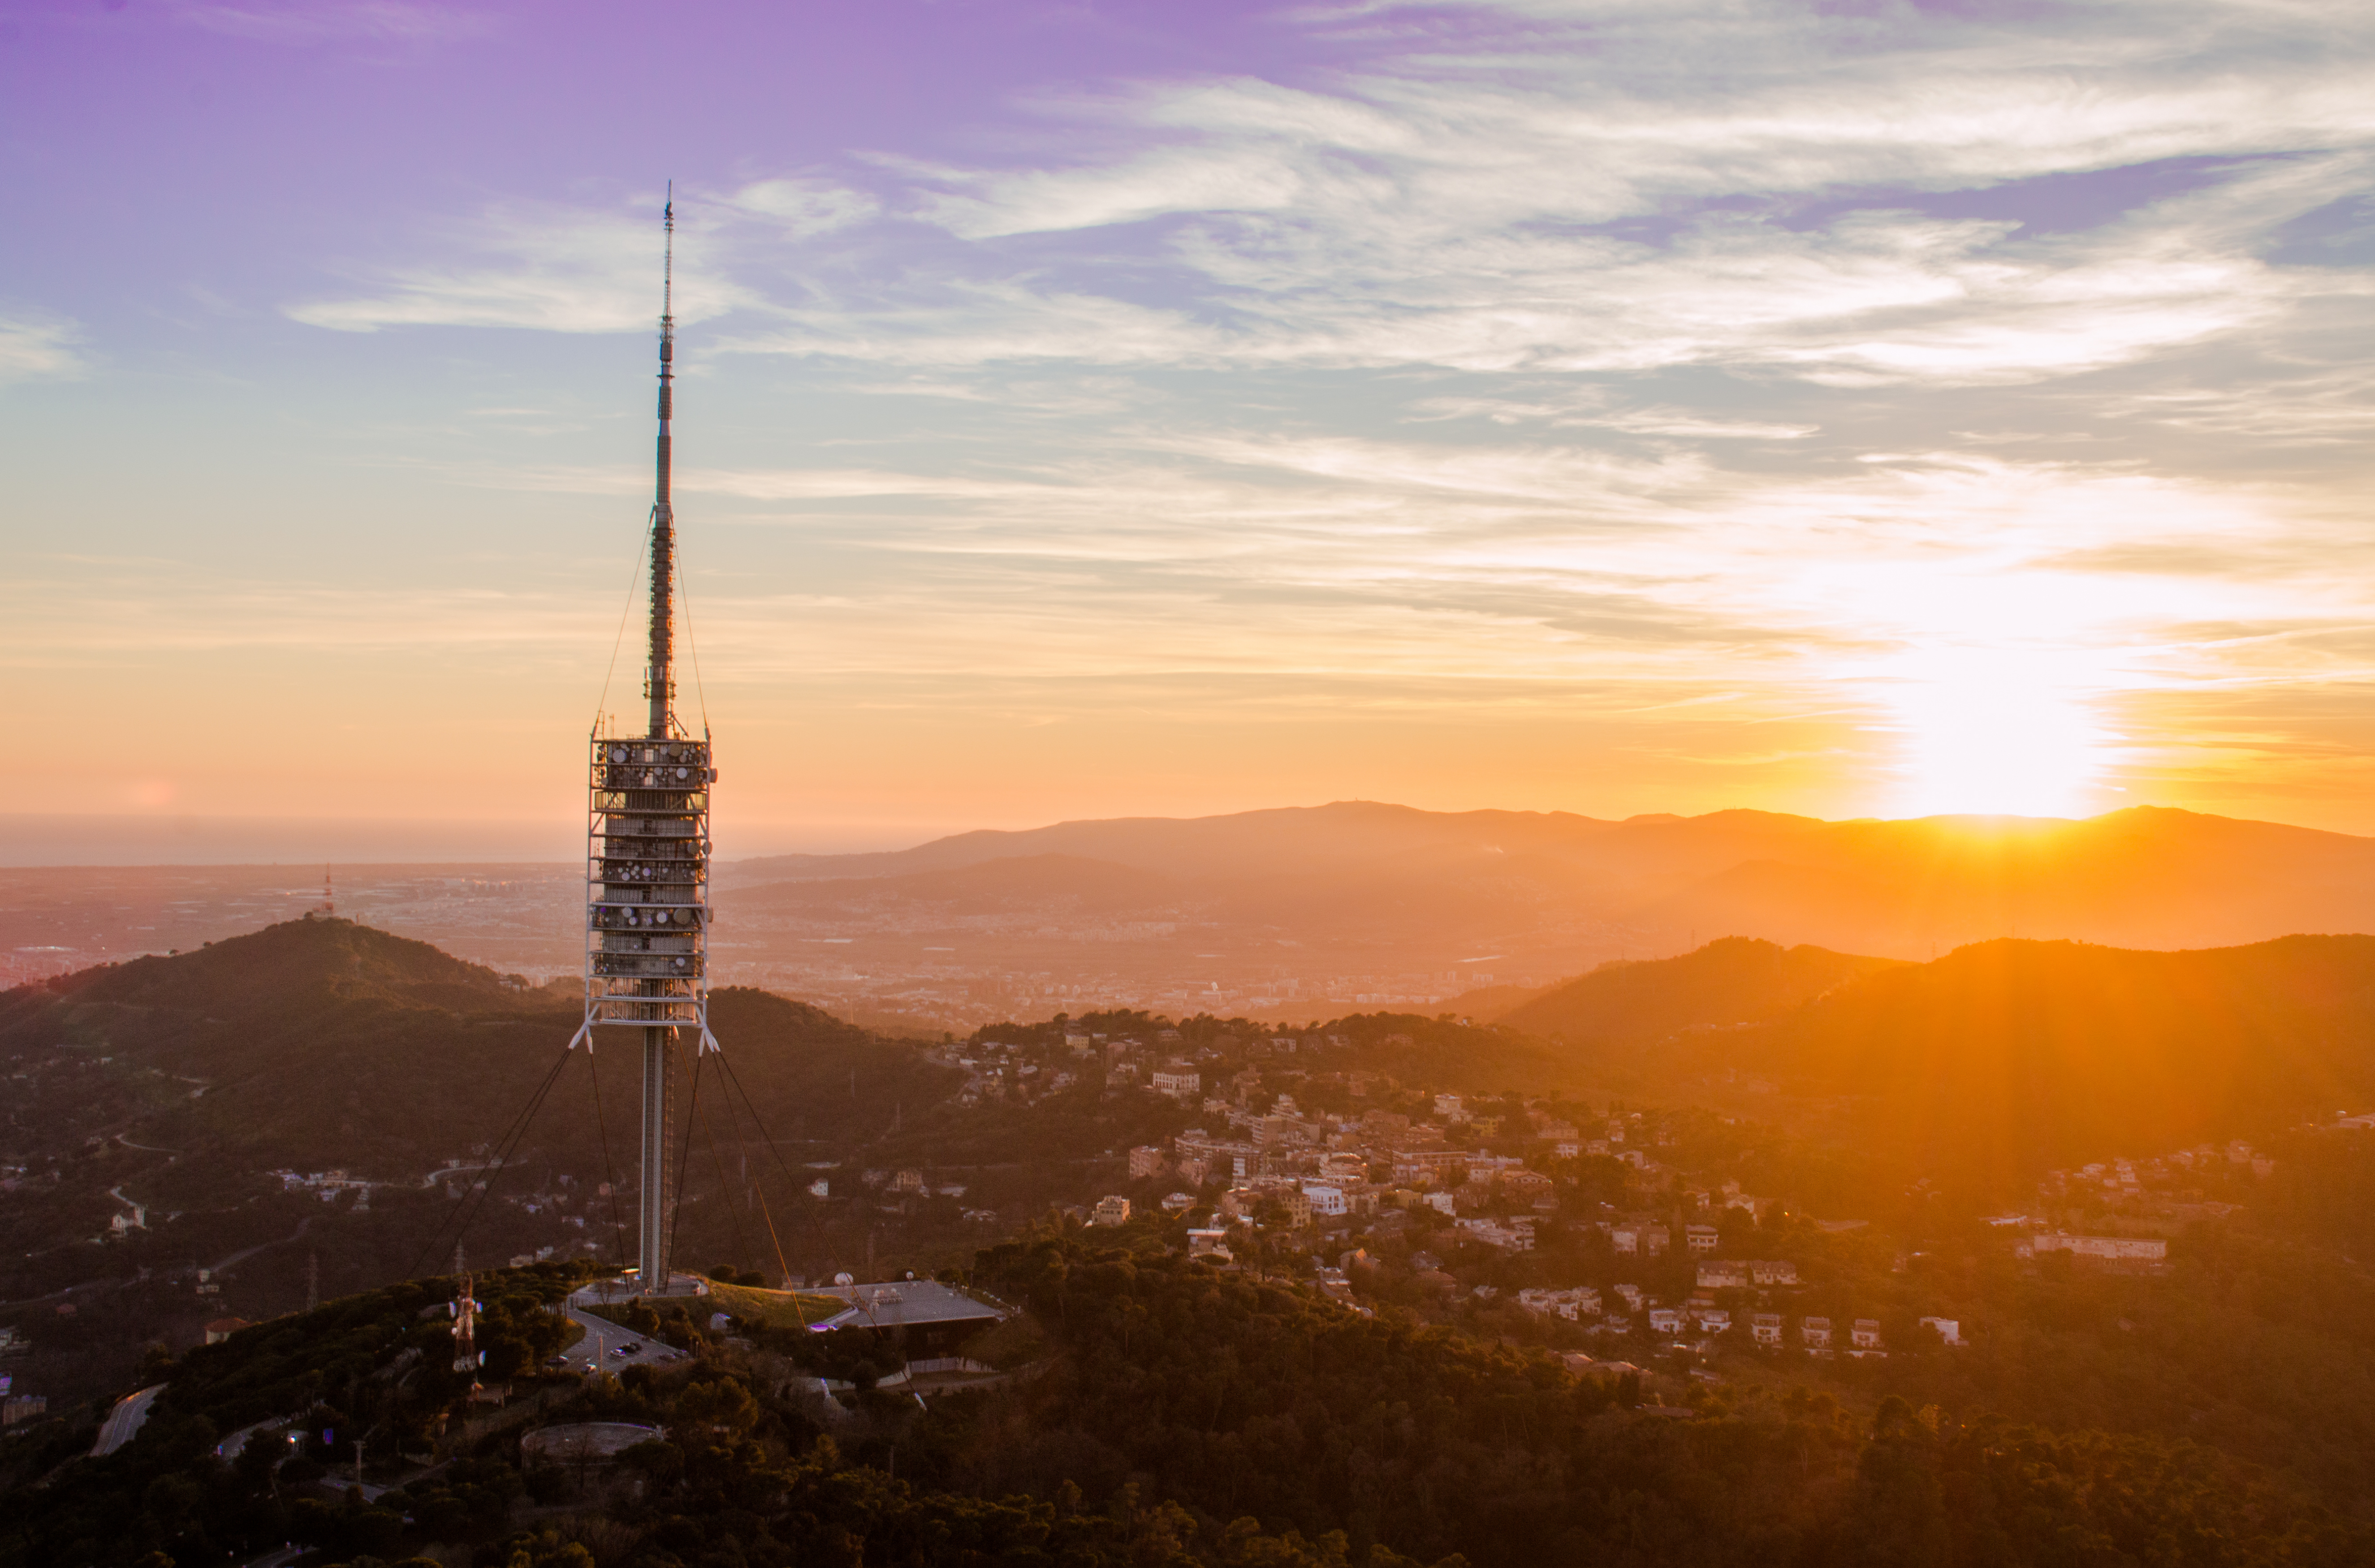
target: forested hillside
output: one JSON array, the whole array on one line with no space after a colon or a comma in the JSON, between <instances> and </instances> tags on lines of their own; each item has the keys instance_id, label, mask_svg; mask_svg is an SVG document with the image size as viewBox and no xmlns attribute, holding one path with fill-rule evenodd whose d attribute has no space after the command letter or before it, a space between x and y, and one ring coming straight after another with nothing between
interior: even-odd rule
<instances>
[{"instance_id":1,"label":"forested hillside","mask_svg":"<svg viewBox=\"0 0 2375 1568\"><path fill-rule=\"evenodd\" d=\"M2045 1167L2241 1135L2255 1136L2375 1102L2375 937L2297 937L2235 949L2156 953L2023 939L1977 944L1928 964L1894 967L1842 985L1782 1019L1754 1029L1679 1038L1670 1047L1678 1070L1739 1069L1768 1076L1794 1093L1835 1100L1863 1147L1896 1168L2014 1188Z\"/></svg>"},{"instance_id":2,"label":"forested hillside","mask_svg":"<svg viewBox=\"0 0 2375 1568\"><path fill-rule=\"evenodd\" d=\"M1724 937L1674 959L1606 963L1498 1016L1495 1022L1572 1047L1603 1043L1640 1044L1658 1042L1686 1029L1768 1020L1851 981L1899 966L1899 961L1837 953L1812 946L1787 947L1750 937Z\"/></svg>"},{"instance_id":3,"label":"forested hillside","mask_svg":"<svg viewBox=\"0 0 2375 1568\"><path fill-rule=\"evenodd\" d=\"M849 1351L807 1332L741 1325L727 1338L676 1315L667 1331L693 1359L561 1389L530 1424L593 1419L653 1428L616 1470L538 1465L502 1430L461 1442L431 1470L395 1456L430 1444L460 1385L437 1371L442 1280L398 1287L254 1330L154 1369L168 1385L147 1428L119 1455L70 1463L41 1488L21 1485L88 1436L0 1449L15 1485L0 1503L0 1563L8 1568L184 1568L242 1558L293 1537L322 1564L385 1562L413 1552L536 1568L828 1562L921 1568L1015 1562L1165 1568L1394 1568L1434 1563L1942 1568L2068 1563L2168 1568L2341 1568L2375 1551L2365 1520L2327 1506L2302 1484L2174 1435L2044 1430L1885 1397L1865 1412L1789 1385L1696 1391L1688 1406L1640 1408L1634 1385L1397 1318L1359 1316L1292 1288L1214 1273L1141 1232L1113 1246L1043 1232L985 1252L975 1273L1028 1309L1047 1342L1011 1382L930 1402L871 1392L862 1366L842 1409L819 1397L813 1373L853 1373ZM488 1279L493 1332L516 1361L537 1351L537 1303L562 1287L550 1271ZM314 1485L340 1455L319 1432L371 1432L376 1501ZM256 1444L228 1463L211 1454L219 1435L266 1416L290 1420L300 1441Z\"/></svg>"}]
</instances>

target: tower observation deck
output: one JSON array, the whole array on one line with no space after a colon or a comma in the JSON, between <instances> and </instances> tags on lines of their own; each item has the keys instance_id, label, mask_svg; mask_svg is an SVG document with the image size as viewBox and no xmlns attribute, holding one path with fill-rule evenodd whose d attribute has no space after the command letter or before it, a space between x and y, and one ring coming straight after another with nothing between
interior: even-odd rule
<instances>
[{"instance_id":1,"label":"tower observation deck","mask_svg":"<svg viewBox=\"0 0 2375 1568\"><path fill-rule=\"evenodd\" d=\"M647 721L641 735L614 733L599 719L590 742L584 1037L615 1039L620 1028L638 1030L642 1054L641 1164L638 1193L639 1291L664 1292L670 1278L671 1211L668 1192L670 1104L677 1049L689 1034L696 1051L715 1047L708 1027L707 938L710 924L711 791L717 775L710 737L689 735L675 716L672 665L675 533L670 494L673 360L672 198L663 218L667 239L659 351L656 498L650 513Z\"/></svg>"}]
</instances>

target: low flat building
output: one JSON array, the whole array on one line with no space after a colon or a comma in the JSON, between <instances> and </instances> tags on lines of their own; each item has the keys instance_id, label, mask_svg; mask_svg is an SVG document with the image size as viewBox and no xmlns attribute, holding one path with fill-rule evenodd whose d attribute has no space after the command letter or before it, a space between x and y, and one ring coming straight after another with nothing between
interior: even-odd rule
<instances>
[{"instance_id":1,"label":"low flat building","mask_svg":"<svg viewBox=\"0 0 2375 1568\"><path fill-rule=\"evenodd\" d=\"M833 1296L846 1303L842 1310L809 1326L811 1333L864 1335L898 1352L909 1362L954 1356L964 1340L1007 1318L1009 1313L938 1280L906 1280L828 1287L816 1293Z\"/></svg>"}]
</instances>

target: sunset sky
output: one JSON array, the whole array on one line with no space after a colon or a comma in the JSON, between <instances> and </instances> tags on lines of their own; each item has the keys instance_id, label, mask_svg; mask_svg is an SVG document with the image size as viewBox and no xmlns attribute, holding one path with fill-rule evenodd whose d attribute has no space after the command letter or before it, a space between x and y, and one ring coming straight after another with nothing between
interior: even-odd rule
<instances>
[{"instance_id":1,"label":"sunset sky","mask_svg":"<svg viewBox=\"0 0 2375 1568\"><path fill-rule=\"evenodd\" d=\"M581 738L601 701L647 508L662 188L677 182L679 501L702 703L720 739L722 853L895 844L961 828L1362 799L1622 815L1746 806L1833 817L1975 810L2081 815L2147 802L2375 833L2375 540L2368 502L2375 277L2375 7L2361 4L1118 4L469 5L19 0L0 8L0 425L6 449L7 713L46 759L0 784L0 859L570 855L582 830ZM641 659L629 633L606 706L630 713Z\"/></svg>"}]
</instances>

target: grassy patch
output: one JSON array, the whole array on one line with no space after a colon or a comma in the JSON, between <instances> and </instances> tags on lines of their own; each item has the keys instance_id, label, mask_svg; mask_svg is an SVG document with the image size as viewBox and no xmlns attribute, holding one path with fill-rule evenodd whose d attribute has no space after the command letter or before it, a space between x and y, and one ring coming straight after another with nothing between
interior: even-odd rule
<instances>
[{"instance_id":1,"label":"grassy patch","mask_svg":"<svg viewBox=\"0 0 2375 1568\"><path fill-rule=\"evenodd\" d=\"M709 1292L715 1310L723 1310L743 1319L776 1326L807 1326L845 1309L848 1303L835 1297L810 1292L768 1290L746 1286L713 1282Z\"/></svg>"}]
</instances>

